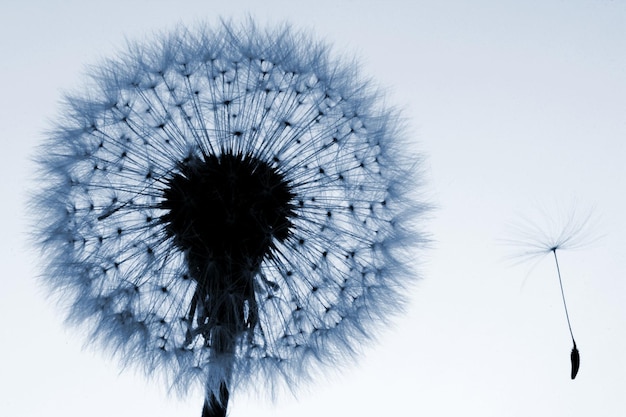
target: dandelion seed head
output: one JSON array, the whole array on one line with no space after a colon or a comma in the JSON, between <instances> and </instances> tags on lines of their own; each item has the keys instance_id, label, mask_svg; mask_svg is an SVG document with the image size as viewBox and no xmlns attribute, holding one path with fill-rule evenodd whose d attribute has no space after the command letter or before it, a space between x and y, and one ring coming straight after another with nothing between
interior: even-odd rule
<instances>
[{"instance_id":1,"label":"dandelion seed head","mask_svg":"<svg viewBox=\"0 0 626 417\"><path fill-rule=\"evenodd\" d=\"M380 106L380 96L358 77L353 65L331 63L328 48L290 29L262 30L251 24L238 27L225 22L218 29L180 29L149 44L132 44L124 54L93 69L90 83L81 93L67 96L63 113L37 157L42 176L41 188L32 201L38 220L37 238L45 257L44 279L67 307L69 321L90 330L90 343L106 348L125 364L141 367L147 374L161 377L181 394L199 384L219 398L220 383L270 389L281 381L290 386L325 365L336 367L357 352L362 341L373 336L376 328L402 307L415 274L408 253L424 242L424 234L413 226L427 206L414 198L415 170L404 146L399 114Z\"/></svg>"}]
</instances>

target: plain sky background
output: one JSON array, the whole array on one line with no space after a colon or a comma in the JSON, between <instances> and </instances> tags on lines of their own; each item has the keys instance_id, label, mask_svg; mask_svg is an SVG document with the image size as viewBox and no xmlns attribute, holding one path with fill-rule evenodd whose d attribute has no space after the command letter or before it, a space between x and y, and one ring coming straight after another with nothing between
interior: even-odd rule
<instances>
[{"instance_id":1,"label":"plain sky background","mask_svg":"<svg viewBox=\"0 0 626 417\"><path fill-rule=\"evenodd\" d=\"M626 2L622 0L440 1L277 1L164 1L3 1L0 6L0 194L2 201L0 320L0 416L10 417L45 416L200 417L201 395L179 400L165 396L163 387L152 385L132 373L120 373L116 363L82 347L82 335L62 326L63 313L50 303L37 281L36 254L27 242L26 191L33 183L33 165L28 160L58 111L62 92L81 85L85 68L122 49L126 39L140 39L179 23L253 16L261 23L287 21L330 42L337 54L360 59L363 72L388 91L387 101L403 109L415 146L427 155L426 195L439 207L427 227L435 240L432 250L423 255L422 278L412 294L408 312L380 335L379 343L365 346L359 362L303 388L296 399L284 394L274 404L256 396L237 395L230 405L230 417L299 416L604 416L626 416L626 126ZM565 220L567 209L594 210L593 235L601 237L590 247L559 254L573 330L582 356L578 379L570 381L570 340L553 263L548 255L537 264L514 265L500 239L512 238L508 224L524 217L542 223L534 207L563 208L554 212L557 220Z\"/></svg>"}]
</instances>

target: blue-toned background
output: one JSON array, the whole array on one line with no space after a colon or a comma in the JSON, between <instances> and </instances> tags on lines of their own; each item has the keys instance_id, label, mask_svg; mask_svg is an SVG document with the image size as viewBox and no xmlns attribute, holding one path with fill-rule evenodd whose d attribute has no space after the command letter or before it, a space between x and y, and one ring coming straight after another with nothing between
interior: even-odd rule
<instances>
[{"instance_id":1,"label":"blue-toned background","mask_svg":"<svg viewBox=\"0 0 626 417\"><path fill-rule=\"evenodd\" d=\"M427 197L439 207L428 227L436 242L424 261L422 275L406 315L380 335L380 343L365 347L359 364L321 378L294 397L283 395L274 403L238 394L230 405L230 417L383 415L406 416L626 416L626 240L626 3L620 0L530 1L238 1L43 1L3 2L0 8L0 194L2 202L0 249L0 415L9 417L46 416L200 416L201 396L180 400L168 398L160 385L151 385L131 373L120 373L116 363L82 347L83 336L62 326L62 313L50 302L37 282L36 254L29 245L25 205L27 188L33 185L33 166L29 158L57 113L62 92L80 86L86 67L122 49L126 39L139 39L178 23L217 22L219 17L256 18L260 23L288 21L334 44L336 54L360 59L363 71L388 91L388 102L403 108L417 149L427 153ZM515 265L506 256L511 252L499 240L511 237L507 224L534 212L536 206L594 209L593 246L559 254L572 325L582 357L580 373L574 382L569 379L570 340L553 263L548 255L538 264Z\"/></svg>"}]
</instances>

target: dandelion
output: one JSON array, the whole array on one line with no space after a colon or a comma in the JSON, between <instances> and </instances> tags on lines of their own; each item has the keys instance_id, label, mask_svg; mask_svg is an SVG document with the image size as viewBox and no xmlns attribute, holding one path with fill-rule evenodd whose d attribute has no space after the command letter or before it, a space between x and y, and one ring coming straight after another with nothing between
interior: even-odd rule
<instances>
[{"instance_id":1,"label":"dandelion","mask_svg":"<svg viewBox=\"0 0 626 417\"><path fill-rule=\"evenodd\" d=\"M543 212L540 216L548 220L545 225L527 221L515 229L520 239L506 242L522 249L516 256L524 260L528 260L552 253L555 263L562 301L573 346L570 355L572 380L576 378L580 365L580 354L574 337L567 305L559 263L556 251L579 248L590 243L589 230L592 216L590 212L581 217L574 210L562 221L558 222L547 217Z\"/></svg>"},{"instance_id":2,"label":"dandelion","mask_svg":"<svg viewBox=\"0 0 626 417\"><path fill-rule=\"evenodd\" d=\"M411 197L417 163L405 157L398 114L379 105L380 97L359 77L353 65L331 63L327 47L285 27L275 31L258 29L251 23L238 27L224 22L218 29L178 30L150 44L133 44L122 56L93 69L90 84L79 94L67 96L65 110L37 157L43 180L33 202L38 218L36 235L46 261L44 277L53 293L67 306L69 321L90 330L89 341L118 356L122 364L138 366L148 375L158 376L181 394L201 385L205 393L203 416L224 416L232 390L243 386L273 390L280 381L290 387L324 365L335 367L346 361L389 315L399 310L414 276L407 252L425 240L413 226L427 206Z\"/></svg>"}]
</instances>

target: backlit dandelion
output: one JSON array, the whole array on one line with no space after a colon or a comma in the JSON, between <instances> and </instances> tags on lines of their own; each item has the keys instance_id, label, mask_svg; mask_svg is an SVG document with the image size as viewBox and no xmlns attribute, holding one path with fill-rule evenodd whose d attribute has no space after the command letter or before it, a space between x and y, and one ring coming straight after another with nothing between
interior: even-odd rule
<instances>
[{"instance_id":1,"label":"backlit dandelion","mask_svg":"<svg viewBox=\"0 0 626 417\"><path fill-rule=\"evenodd\" d=\"M353 65L331 63L327 47L287 28L274 31L259 30L251 24L237 27L224 22L218 30L178 30L149 44L134 44L120 57L93 70L91 80L82 93L68 96L65 109L37 158L43 176L34 204L38 217L37 236L46 258L45 279L59 299L69 307L69 320L90 330L90 341L114 353L125 364L140 366L147 374L161 376L182 394L199 384L206 389L203 416L224 416L231 390L244 385L270 390L279 381L292 385L323 363L335 367L351 355L380 322L402 306L407 286L414 277L406 251L417 247L424 237L412 227L426 206L409 196L415 188L415 160L406 159L397 114L380 106L380 98L358 76Z\"/></svg>"},{"instance_id":2,"label":"backlit dandelion","mask_svg":"<svg viewBox=\"0 0 626 417\"><path fill-rule=\"evenodd\" d=\"M591 242L589 231L591 216L591 212L581 217L577 212L573 211L559 221L549 218L544 212L540 215L547 221L543 224L527 221L515 228L519 239L506 242L520 249L516 256L525 260L529 260L552 253L555 263L561 296L569 331L573 345L570 355L572 381L577 376L580 365L580 354L576 344L571 324L569 312L567 306L561 271L556 251L578 248Z\"/></svg>"}]
</instances>

